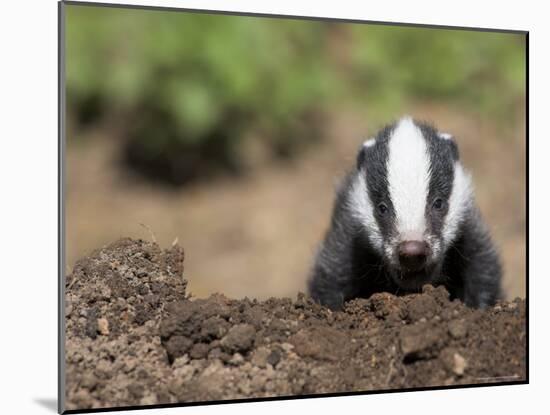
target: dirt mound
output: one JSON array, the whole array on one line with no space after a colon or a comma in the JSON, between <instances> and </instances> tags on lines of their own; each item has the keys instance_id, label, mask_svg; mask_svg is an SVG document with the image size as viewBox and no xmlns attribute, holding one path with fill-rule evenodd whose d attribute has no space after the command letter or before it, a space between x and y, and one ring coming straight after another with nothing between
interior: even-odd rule
<instances>
[{"instance_id":1,"label":"dirt mound","mask_svg":"<svg viewBox=\"0 0 550 415\"><path fill-rule=\"evenodd\" d=\"M525 301L518 299L482 311L468 308L458 301L450 301L444 288L425 287L423 293L399 297L384 293L350 301L342 312L331 312L300 293L296 299L233 300L219 294L203 299L186 298L183 275L183 251L176 245L164 252L154 243L123 239L78 262L66 282L66 409L74 409L325 393L526 380L526 344Z\"/></svg>"}]
</instances>

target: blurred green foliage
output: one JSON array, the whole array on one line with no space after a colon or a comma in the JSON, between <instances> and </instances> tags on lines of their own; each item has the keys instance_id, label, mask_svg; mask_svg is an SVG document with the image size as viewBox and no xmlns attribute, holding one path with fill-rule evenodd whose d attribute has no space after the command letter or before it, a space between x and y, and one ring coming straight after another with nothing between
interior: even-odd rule
<instances>
[{"instance_id":1,"label":"blurred green foliage","mask_svg":"<svg viewBox=\"0 0 550 415\"><path fill-rule=\"evenodd\" d=\"M434 99L453 105L463 105L474 112L504 119L525 93L525 52L523 36L509 34L268 18L96 7L71 4L66 10L66 65L69 114L78 124L113 117L125 127L129 139L130 159L142 166L154 170L165 168L175 182L183 181L208 160L235 167L239 165L239 145L246 134L255 131L277 155L289 155L304 142L321 137L323 114L339 110L344 105L357 105L382 118L395 118L404 103L411 100Z\"/></svg>"},{"instance_id":2,"label":"blurred green foliage","mask_svg":"<svg viewBox=\"0 0 550 415\"><path fill-rule=\"evenodd\" d=\"M323 96L330 85L326 77L329 71L323 54L324 34L322 23L315 22L305 25L300 21L264 19L213 15L74 6L69 6L67 16L67 88L75 98L98 94L109 101L109 105L134 106L143 103L144 98L155 99L157 105L168 111L177 113L177 118L187 132L185 139L195 140L220 118L228 107L255 112L259 109L276 117L284 118L301 110Z\"/></svg>"},{"instance_id":3,"label":"blurred green foliage","mask_svg":"<svg viewBox=\"0 0 550 415\"><path fill-rule=\"evenodd\" d=\"M501 120L508 118L525 94L525 36L513 34L442 29L434 29L373 25L352 25L353 36L351 54L353 82L365 87L368 96L386 112L397 106L405 99L435 99L455 105L462 105L472 112Z\"/></svg>"}]
</instances>

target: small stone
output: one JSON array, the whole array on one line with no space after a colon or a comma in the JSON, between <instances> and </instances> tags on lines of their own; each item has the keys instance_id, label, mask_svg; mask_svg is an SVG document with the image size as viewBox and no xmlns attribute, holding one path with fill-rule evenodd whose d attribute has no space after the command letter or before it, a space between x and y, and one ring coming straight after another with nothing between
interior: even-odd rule
<instances>
[{"instance_id":1,"label":"small stone","mask_svg":"<svg viewBox=\"0 0 550 415\"><path fill-rule=\"evenodd\" d=\"M251 363L255 366L262 368L265 368L267 363L268 363L268 358L270 355L271 351L265 347L259 347L254 351L251 359Z\"/></svg>"},{"instance_id":2,"label":"small stone","mask_svg":"<svg viewBox=\"0 0 550 415\"><path fill-rule=\"evenodd\" d=\"M98 380L94 374L92 373L86 373L82 378L80 382L80 386L85 388L89 390L93 390L96 386L98 384Z\"/></svg>"},{"instance_id":3,"label":"small stone","mask_svg":"<svg viewBox=\"0 0 550 415\"><path fill-rule=\"evenodd\" d=\"M284 351L288 353L294 349L294 345L286 342L284 344L283 342L280 346Z\"/></svg>"},{"instance_id":4,"label":"small stone","mask_svg":"<svg viewBox=\"0 0 550 415\"><path fill-rule=\"evenodd\" d=\"M454 320L448 323L448 330L451 336L455 339L459 339L465 337L467 333L467 326L464 320L460 319L461 320Z\"/></svg>"},{"instance_id":5,"label":"small stone","mask_svg":"<svg viewBox=\"0 0 550 415\"><path fill-rule=\"evenodd\" d=\"M465 359L460 354L456 353L455 353L453 357L454 357L454 362L453 371L456 375L461 376L464 374L464 371L467 365L467 363Z\"/></svg>"},{"instance_id":6,"label":"small stone","mask_svg":"<svg viewBox=\"0 0 550 415\"><path fill-rule=\"evenodd\" d=\"M236 366L240 366L244 361L244 360L243 356L239 353L235 353L228 362L230 364Z\"/></svg>"},{"instance_id":7,"label":"small stone","mask_svg":"<svg viewBox=\"0 0 550 415\"><path fill-rule=\"evenodd\" d=\"M455 349L451 348L446 348L441 352L440 357L441 360L448 371L453 373L458 376L463 376L464 372L467 365L466 359Z\"/></svg>"},{"instance_id":8,"label":"small stone","mask_svg":"<svg viewBox=\"0 0 550 415\"><path fill-rule=\"evenodd\" d=\"M239 324L232 327L227 334L222 338L221 343L222 348L227 351L231 353L238 352L246 352L251 348L253 344L256 331L252 325L248 324Z\"/></svg>"},{"instance_id":9,"label":"small stone","mask_svg":"<svg viewBox=\"0 0 550 415\"><path fill-rule=\"evenodd\" d=\"M136 275L138 278L142 278L148 276L148 272L146 270L142 269L137 271Z\"/></svg>"},{"instance_id":10,"label":"small stone","mask_svg":"<svg viewBox=\"0 0 550 415\"><path fill-rule=\"evenodd\" d=\"M185 355L179 357L175 359L172 365L173 368L175 369L179 367L182 367L188 364L189 362L189 357L186 353Z\"/></svg>"},{"instance_id":11,"label":"small stone","mask_svg":"<svg viewBox=\"0 0 550 415\"><path fill-rule=\"evenodd\" d=\"M97 326L98 332L102 335L108 335L109 333L109 323L107 319L105 318L99 318L97 321Z\"/></svg>"},{"instance_id":12,"label":"small stone","mask_svg":"<svg viewBox=\"0 0 550 415\"><path fill-rule=\"evenodd\" d=\"M275 350L271 352L267 358L267 363L274 367L278 364L281 358L281 356L279 352Z\"/></svg>"},{"instance_id":13,"label":"small stone","mask_svg":"<svg viewBox=\"0 0 550 415\"><path fill-rule=\"evenodd\" d=\"M418 359L428 358L435 354L439 348L440 344L445 340L445 333L436 327L434 326L428 326L426 323L409 326L404 326L400 332L400 347L405 357L415 360Z\"/></svg>"}]
</instances>

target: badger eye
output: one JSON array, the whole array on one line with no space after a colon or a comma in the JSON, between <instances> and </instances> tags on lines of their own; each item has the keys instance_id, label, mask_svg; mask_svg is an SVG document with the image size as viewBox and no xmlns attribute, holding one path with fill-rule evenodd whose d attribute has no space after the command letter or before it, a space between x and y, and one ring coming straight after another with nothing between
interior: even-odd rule
<instances>
[{"instance_id":1,"label":"badger eye","mask_svg":"<svg viewBox=\"0 0 550 415\"><path fill-rule=\"evenodd\" d=\"M432 207L436 210L441 210L443 206L443 200L441 198L437 198L433 203Z\"/></svg>"},{"instance_id":2,"label":"badger eye","mask_svg":"<svg viewBox=\"0 0 550 415\"><path fill-rule=\"evenodd\" d=\"M378 204L377 207L378 212L383 215L384 214L387 212L388 208L386 204L382 202Z\"/></svg>"}]
</instances>

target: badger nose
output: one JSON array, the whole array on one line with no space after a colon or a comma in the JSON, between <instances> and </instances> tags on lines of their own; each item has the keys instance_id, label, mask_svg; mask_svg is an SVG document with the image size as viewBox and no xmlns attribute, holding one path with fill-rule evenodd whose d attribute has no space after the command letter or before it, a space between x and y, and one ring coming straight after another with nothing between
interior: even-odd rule
<instances>
[{"instance_id":1,"label":"badger nose","mask_svg":"<svg viewBox=\"0 0 550 415\"><path fill-rule=\"evenodd\" d=\"M399 263L400 261L401 266L408 270L415 271L419 270L424 267L429 252L429 248L427 242L413 240L411 241L405 241L400 243L398 247Z\"/></svg>"}]
</instances>

